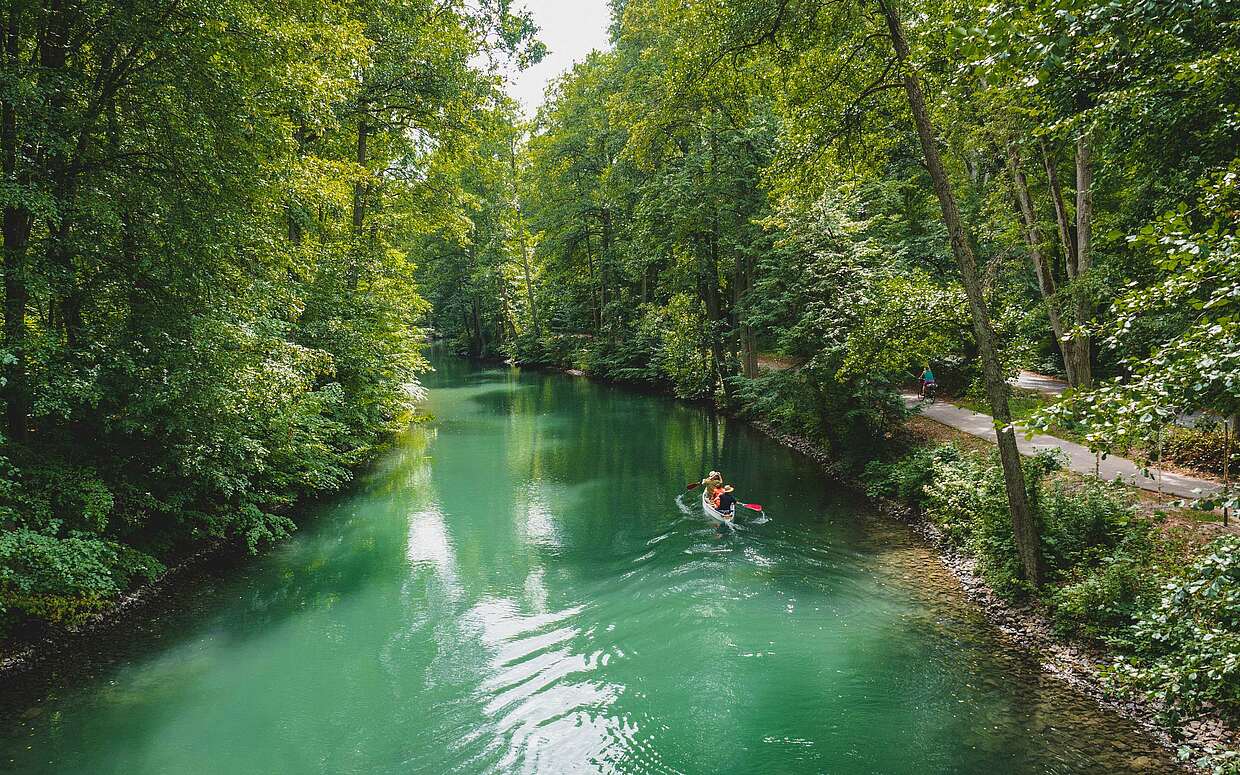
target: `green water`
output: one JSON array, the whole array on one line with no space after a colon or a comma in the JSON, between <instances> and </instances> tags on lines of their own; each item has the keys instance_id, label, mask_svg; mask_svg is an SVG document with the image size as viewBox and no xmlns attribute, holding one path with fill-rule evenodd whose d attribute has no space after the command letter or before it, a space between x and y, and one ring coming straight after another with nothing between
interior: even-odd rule
<instances>
[{"instance_id":1,"label":"green water","mask_svg":"<svg viewBox=\"0 0 1240 775\"><path fill-rule=\"evenodd\" d=\"M869 513L862 500L833 486L807 461L739 424L714 418L703 409L562 376L476 366L442 357L428 383L434 423L413 430L348 493L311 511L297 537L260 558L210 570L176 593L143 625L86 643L74 657L1 686L0 767L23 773L507 773L512 772L863 773L1039 773L1160 771L1169 765L1128 723L1098 709L1022 658L964 604L958 589L906 529ZM711 467L725 471L743 498L764 503L770 519L721 536L679 491Z\"/></svg>"}]
</instances>

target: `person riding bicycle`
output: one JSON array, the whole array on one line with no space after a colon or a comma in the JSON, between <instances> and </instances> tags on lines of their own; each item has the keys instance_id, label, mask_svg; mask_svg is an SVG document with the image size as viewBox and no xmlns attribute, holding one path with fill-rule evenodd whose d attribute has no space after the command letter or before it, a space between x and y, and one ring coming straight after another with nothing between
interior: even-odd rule
<instances>
[{"instance_id":1,"label":"person riding bicycle","mask_svg":"<svg viewBox=\"0 0 1240 775\"><path fill-rule=\"evenodd\" d=\"M932 391L937 385L934 374L927 363L919 379L920 388L919 395L923 399L927 397L928 392Z\"/></svg>"}]
</instances>

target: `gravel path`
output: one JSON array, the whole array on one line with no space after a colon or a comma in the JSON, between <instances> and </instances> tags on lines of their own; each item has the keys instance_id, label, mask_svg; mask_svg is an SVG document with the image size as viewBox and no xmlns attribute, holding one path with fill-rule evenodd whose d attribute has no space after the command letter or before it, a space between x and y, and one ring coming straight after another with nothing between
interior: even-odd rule
<instances>
[{"instance_id":1,"label":"gravel path","mask_svg":"<svg viewBox=\"0 0 1240 775\"><path fill-rule=\"evenodd\" d=\"M1074 472L1086 475L1094 474L1096 464L1098 476L1106 480L1118 479L1128 484L1152 492L1160 491L1158 472L1152 471L1148 477L1138 464L1125 458L1109 456L1096 463L1096 456L1085 446L1052 436L1038 434L1027 440L1022 433L1017 435L1018 448L1023 454L1031 455L1042 449L1060 449L1067 455L1069 462L1067 467ZM937 422L992 442L996 441L996 433L992 417L940 401L930 405L922 402L914 394L904 394L905 404L910 407L919 407L922 415ZM1163 471L1161 475L1161 493L1190 498L1219 490L1221 486L1211 481Z\"/></svg>"}]
</instances>

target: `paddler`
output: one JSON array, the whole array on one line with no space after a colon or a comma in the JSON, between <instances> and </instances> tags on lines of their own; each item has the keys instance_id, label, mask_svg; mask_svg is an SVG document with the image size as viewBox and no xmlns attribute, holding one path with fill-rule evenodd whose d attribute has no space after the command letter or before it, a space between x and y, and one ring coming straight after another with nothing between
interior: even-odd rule
<instances>
[{"instance_id":1,"label":"paddler","mask_svg":"<svg viewBox=\"0 0 1240 775\"><path fill-rule=\"evenodd\" d=\"M710 471L706 478L701 481L701 485L708 501L713 507L717 502L721 491L723 487L723 479L721 473L717 471Z\"/></svg>"}]
</instances>

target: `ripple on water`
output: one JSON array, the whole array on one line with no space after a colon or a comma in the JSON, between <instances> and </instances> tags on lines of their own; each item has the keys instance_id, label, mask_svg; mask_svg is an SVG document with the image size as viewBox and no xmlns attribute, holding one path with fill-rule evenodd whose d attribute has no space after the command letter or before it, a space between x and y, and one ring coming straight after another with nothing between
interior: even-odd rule
<instances>
[{"instance_id":1,"label":"ripple on water","mask_svg":"<svg viewBox=\"0 0 1240 775\"><path fill-rule=\"evenodd\" d=\"M185 616L161 632L169 641L116 652L133 658L108 663L97 682L5 700L21 724L0 742L0 767L37 774L180 772L239 775L270 772L461 773L829 772L895 775L1160 771L1167 757L1150 749L1131 727L1047 678L969 607L938 561L905 527L884 521L822 481L817 467L725 420L699 410L574 381L494 369L479 374L457 361L444 361L431 397L440 427L395 453L282 549L257 561L258 573L232 575L202 605L210 616ZM735 531L719 531L702 513L697 493L669 494L704 463L758 487L774 519L741 514Z\"/></svg>"},{"instance_id":2,"label":"ripple on water","mask_svg":"<svg viewBox=\"0 0 1240 775\"><path fill-rule=\"evenodd\" d=\"M614 649L594 647L598 628L589 625L588 606L581 605L542 614L523 614L513 601L491 599L476 604L464 617L477 631L490 656L475 692L486 720L486 735L472 735L459 741L457 748L468 749L482 742L480 751L472 752L471 760L492 762L493 768L508 772L554 772L580 769L587 762L600 771L616 771L619 763L630 759L639 726L622 714L612 713L611 706L625 689L620 683L597 679L598 673L623 652Z\"/></svg>"}]
</instances>

